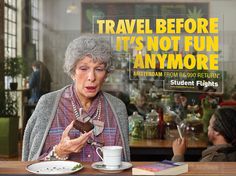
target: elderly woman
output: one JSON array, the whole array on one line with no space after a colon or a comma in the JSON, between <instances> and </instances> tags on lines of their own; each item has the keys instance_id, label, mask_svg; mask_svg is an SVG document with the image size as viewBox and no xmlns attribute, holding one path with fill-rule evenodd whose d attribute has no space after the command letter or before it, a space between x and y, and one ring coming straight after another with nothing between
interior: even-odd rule
<instances>
[{"instance_id":1,"label":"elderly woman","mask_svg":"<svg viewBox=\"0 0 236 176\"><path fill-rule=\"evenodd\" d=\"M225 108L220 108L215 111L210 120L208 128L208 138L209 140L213 145L209 147L205 150L202 153L202 157L200 161L206 162L213 161L217 162L219 161L223 162L224 161L236 161L236 109L231 107L223 107ZM174 155L172 159L174 161L183 161L184 159L184 154L186 150L186 139L182 139L178 138L173 143L173 151Z\"/></svg>"},{"instance_id":2,"label":"elderly woman","mask_svg":"<svg viewBox=\"0 0 236 176\"><path fill-rule=\"evenodd\" d=\"M90 36L82 36L72 41L68 47L65 56L64 70L73 79L73 84L67 86L57 91L46 94L41 97L34 112L28 122L24 133L22 159L23 161L32 160L75 160L87 162L93 162L100 160L95 150L97 146L106 145L118 145L123 147L123 161L130 161L130 155L128 141L128 125L126 107L122 101L107 93L101 91L102 85L111 69L111 45L103 38L94 36ZM88 132L78 130L74 128L75 120L82 122L91 124L95 127Z\"/></svg>"}]
</instances>

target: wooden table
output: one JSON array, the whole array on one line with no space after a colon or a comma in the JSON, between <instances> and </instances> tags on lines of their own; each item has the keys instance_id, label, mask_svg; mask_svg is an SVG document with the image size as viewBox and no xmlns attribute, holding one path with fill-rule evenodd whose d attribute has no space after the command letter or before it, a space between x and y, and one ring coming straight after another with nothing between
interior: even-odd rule
<instances>
[{"instance_id":1,"label":"wooden table","mask_svg":"<svg viewBox=\"0 0 236 176\"><path fill-rule=\"evenodd\" d=\"M210 162L188 162L189 166L189 172L182 175L235 175L236 173L236 162L216 162L218 163ZM29 164L33 163L31 162L10 161L0 161L0 174L32 174L24 169ZM81 171L76 172L75 174L86 175L107 175L102 173L101 173L91 168L91 163L81 163L85 166L84 167ZM132 164L135 166L140 165L148 164L152 162L133 162ZM129 169L127 170L122 172L122 175L132 175L132 171L133 170ZM115 175L117 174L113 174L111 175ZM121 172L120 174L117 175L121 175Z\"/></svg>"},{"instance_id":2,"label":"wooden table","mask_svg":"<svg viewBox=\"0 0 236 176\"><path fill-rule=\"evenodd\" d=\"M166 159L171 159L172 155L173 155L172 150L172 146L173 140L176 138L170 139L161 140L155 139L134 139L130 136L130 144L129 142L131 153L131 157L132 161L148 161L152 160L155 161L160 161ZM198 140L193 140L189 138L188 141L188 147L186 153L186 161L198 161L198 160L201 156L201 152L206 148L208 144L207 139L206 137L202 137Z\"/></svg>"}]
</instances>

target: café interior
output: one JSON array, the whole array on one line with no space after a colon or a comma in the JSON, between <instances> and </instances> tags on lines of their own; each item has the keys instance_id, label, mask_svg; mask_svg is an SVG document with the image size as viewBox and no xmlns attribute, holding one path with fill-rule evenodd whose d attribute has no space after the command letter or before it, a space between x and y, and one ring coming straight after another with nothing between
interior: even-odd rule
<instances>
[{"instance_id":1,"label":"caf\u00e9 interior","mask_svg":"<svg viewBox=\"0 0 236 176\"><path fill-rule=\"evenodd\" d=\"M222 78L219 82L220 87L204 86L194 91L169 89L165 84L168 79L161 79L153 77L139 77L134 80L130 74L130 60L138 52L132 47L126 52L115 52L113 60L114 71L110 74L103 86L103 90L119 98L125 103L129 118L129 143L131 154L131 161L160 161L166 159L171 161L172 153L172 141L179 136L176 124L180 127L181 134L187 137L188 143L188 149L185 156L185 160L190 162L199 161L202 151L208 147L207 132L203 119L204 109L203 100L209 95L207 91L212 92L210 106L214 109L225 105L236 106L236 62L235 58L236 52L236 32L235 13L236 1L232 0L135 0L128 1L120 0L110 1L106 0L4 0L0 2L0 80L1 93L0 104L2 109L9 105L14 115L8 120L11 125L16 127L16 131L10 131L14 128L7 129L3 110L1 110L0 119L0 160L6 161L11 160L21 160L22 141L25 127L37 103L29 104L31 93L29 86L29 81L32 70L32 62L41 61L47 68L51 78L50 91L54 91L72 83L72 79L64 73L63 68L65 52L69 42L83 34L95 33L94 22L94 16L101 16L105 19L127 18L161 17L166 18L186 17L195 18L203 17L208 18L219 17L219 34L220 38L219 47L219 62ZM165 130L162 136L158 124L162 120L165 125ZM11 60L15 60L14 68L10 68L6 64L11 64ZM12 81L17 83L17 87L12 88ZM12 137L6 139L6 133Z\"/></svg>"}]
</instances>

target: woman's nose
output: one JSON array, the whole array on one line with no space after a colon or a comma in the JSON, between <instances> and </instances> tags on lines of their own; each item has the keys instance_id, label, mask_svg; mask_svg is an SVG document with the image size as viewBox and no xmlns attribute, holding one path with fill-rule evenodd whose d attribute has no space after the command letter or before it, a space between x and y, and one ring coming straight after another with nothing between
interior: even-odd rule
<instances>
[{"instance_id":1,"label":"woman's nose","mask_svg":"<svg viewBox=\"0 0 236 176\"><path fill-rule=\"evenodd\" d=\"M95 72L96 71L93 70L89 71L88 76L88 80L92 82L95 81L96 75L95 77Z\"/></svg>"}]
</instances>

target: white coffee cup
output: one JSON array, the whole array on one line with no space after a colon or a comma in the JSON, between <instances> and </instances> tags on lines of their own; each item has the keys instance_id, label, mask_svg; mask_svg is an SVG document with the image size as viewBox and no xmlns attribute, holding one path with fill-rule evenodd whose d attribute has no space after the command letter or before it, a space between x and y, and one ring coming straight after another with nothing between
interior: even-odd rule
<instances>
[{"instance_id":1,"label":"white coffee cup","mask_svg":"<svg viewBox=\"0 0 236 176\"><path fill-rule=\"evenodd\" d=\"M103 162L103 163L106 167L107 168L111 169L115 169L119 168L121 164L121 160L122 148L121 146L105 146L101 148L100 147L96 148L96 152ZM99 153L100 151L103 155L103 158Z\"/></svg>"}]
</instances>

